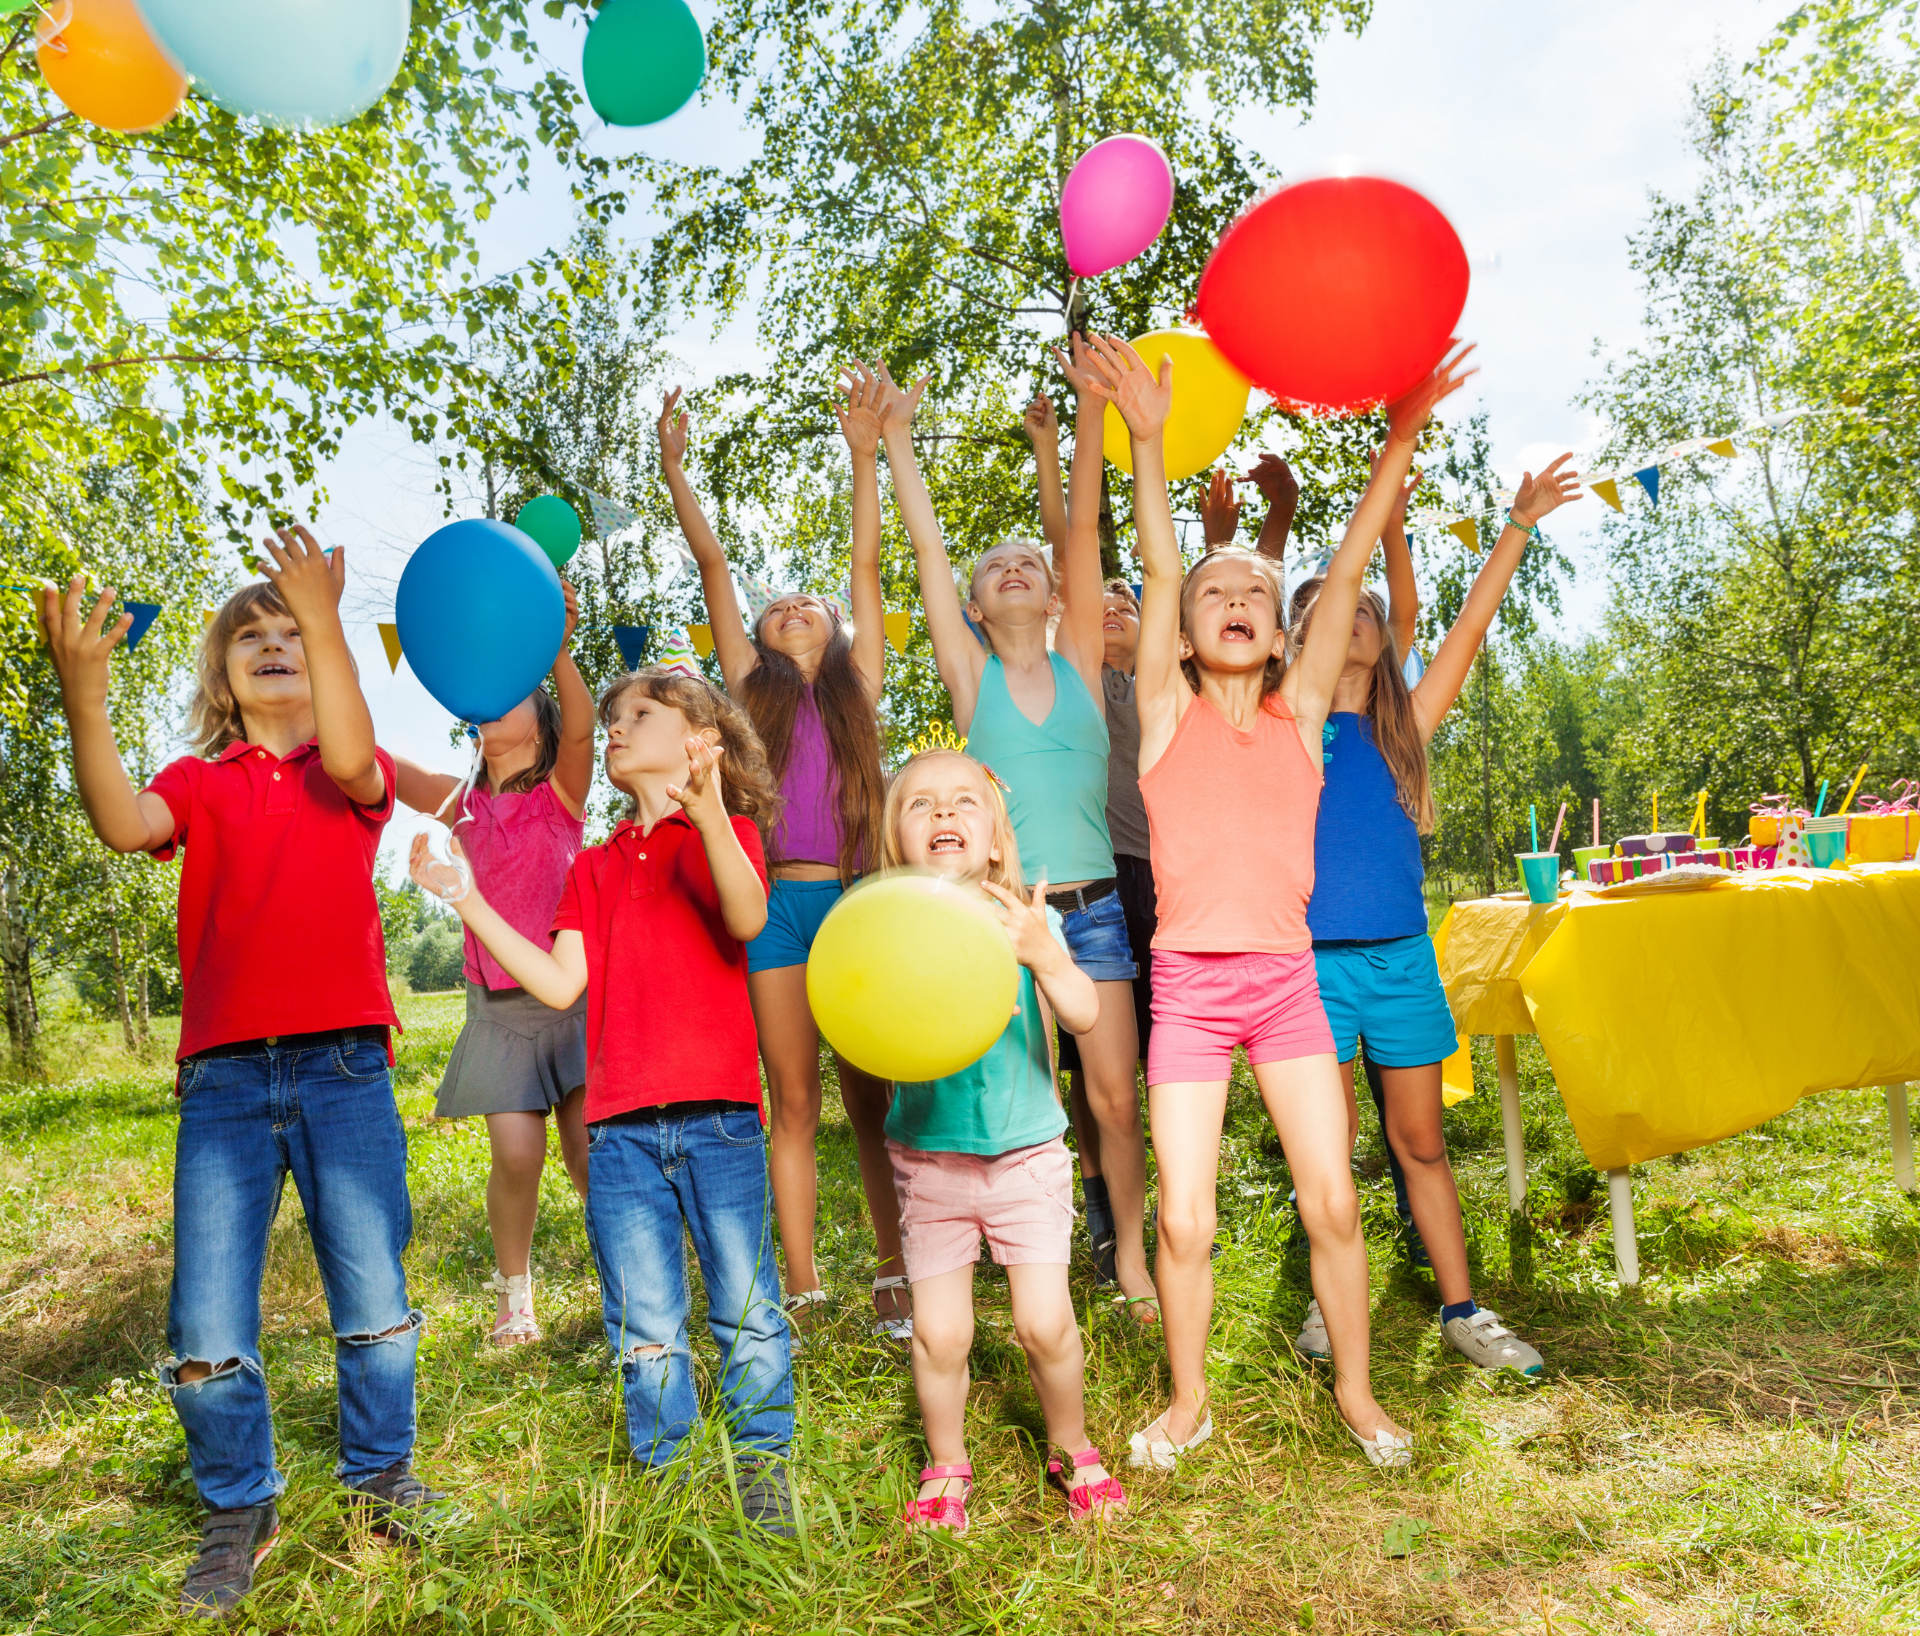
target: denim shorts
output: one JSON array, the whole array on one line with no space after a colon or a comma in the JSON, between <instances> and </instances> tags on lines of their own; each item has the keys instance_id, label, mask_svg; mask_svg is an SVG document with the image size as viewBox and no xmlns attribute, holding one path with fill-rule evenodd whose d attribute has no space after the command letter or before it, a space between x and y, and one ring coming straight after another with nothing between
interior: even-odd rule
<instances>
[{"instance_id":1,"label":"denim shorts","mask_svg":"<svg viewBox=\"0 0 1920 1636\"><path fill-rule=\"evenodd\" d=\"M1077 968L1094 981L1132 981L1138 974L1121 899L1117 890L1109 890L1104 896L1082 908L1063 913L1063 931L1069 952Z\"/></svg>"},{"instance_id":2,"label":"denim shorts","mask_svg":"<svg viewBox=\"0 0 1920 1636\"><path fill-rule=\"evenodd\" d=\"M1439 976L1433 944L1429 936L1417 935L1382 941L1316 943L1314 953L1320 991L1340 1062L1351 1062L1363 1038L1370 1061L1387 1068L1415 1067L1443 1061L1454 1053L1458 1042L1454 1022Z\"/></svg>"},{"instance_id":3,"label":"denim shorts","mask_svg":"<svg viewBox=\"0 0 1920 1636\"><path fill-rule=\"evenodd\" d=\"M811 946L827 913L833 908L845 890L837 879L808 881L774 878L768 897L768 920L761 933L746 944L749 973L802 965L808 962Z\"/></svg>"}]
</instances>

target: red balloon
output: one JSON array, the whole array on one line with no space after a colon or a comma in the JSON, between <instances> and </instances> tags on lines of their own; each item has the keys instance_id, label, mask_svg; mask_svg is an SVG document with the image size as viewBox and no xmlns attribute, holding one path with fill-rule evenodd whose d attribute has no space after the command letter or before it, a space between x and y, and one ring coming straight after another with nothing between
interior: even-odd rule
<instances>
[{"instance_id":1,"label":"red balloon","mask_svg":"<svg viewBox=\"0 0 1920 1636\"><path fill-rule=\"evenodd\" d=\"M1197 315L1209 335L1235 367L1278 400L1306 407L1351 410L1394 400L1434 367L1448 348L1466 299L1470 274L1462 241L1437 207L1409 187L1377 177L1321 178L1284 187L1256 203L1223 234L1202 274L1196 302Z\"/></svg>"}]
</instances>

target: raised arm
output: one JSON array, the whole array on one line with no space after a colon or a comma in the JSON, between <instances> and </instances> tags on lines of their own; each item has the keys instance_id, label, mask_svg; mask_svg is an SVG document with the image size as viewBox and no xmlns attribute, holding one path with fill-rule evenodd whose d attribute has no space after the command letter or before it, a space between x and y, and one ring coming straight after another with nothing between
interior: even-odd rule
<instances>
[{"instance_id":1,"label":"raised arm","mask_svg":"<svg viewBox=\"0 0 1920 1636\"><path fill-rule=\"evenodd\" d=\"M270 559L261 565L298 627L309 681L320 759L324 770L348 798L365 807L379 807L388 799L385 779L376 757L374 728L338 612L346 571L344 547L325 553L305 526L297 526L263 542Z\"/></svg>"},{"instance_id":2,"label":"raised arm","mask_svg":"<svg viewBox=\"0 0 1920 1636\"><path fill-rule=\"evenodd\" d=\"M1425 379L1389 408L1389 436L1374 466L1371 480L1348 524L1341 545L1328 568L1300 656L1289 668L1281 689L1311 756L1319 753L1321 730L1350 645L1353 620L1368 563L1409 470L1417 442L1436 405L1459 388L1474 371L1463 367L1472 346L1457 349Z\"/></svg>"},{"instance_id":3,"label":"raised arm","mask_svg":"<svg viewBox=\"0 0 1920 1636\"><path fill-rule=\"evenodd\" d=\"M1065 548L1068 535L1068 518L1066 497L1062 488L1059 443L1059 423L1052 400L1043 392L1030 403L1023 416L1023 428L1032 445L1036 465L1039 511L1043 537L1057 557Z\"/></svg>"},{"instance_id":4,"label":"raised arm","mask_svg":"<svg viewBox=\"0 0 1920 1636\"><path fill-rule=\"evenodd\" d=\"M1112 396L1129 429L1133 467L1136 541L1144 575L1140 634L1135 663L1135 692L1141 731L1139 771L1145 774L1162 756L1193 695L1180 667L1179 598L1183 567L1165 479L1163 428L1172 403L1172 359L1163 353L1157 377L1128 343L1113 336L1095 336L1085 355L1089 371Z\"/></svg>"},{"instance_id":5,"label":"raised arm","mask_svg":"<svg viewBox=\"0 0 1920 1636\"><path fill-rule=\"evenodd\" d=\"M847 400L832 405L850 452L852 471L850 567L852 657L871 702L877 703L883 693L886 653L883 600L880 576L881 513L877 468L881 423L882 387L878 376L866 364L845 365L839 385Z\"/></svg>"},{"instance_id":6,"label":"raised arm","mask_svg":"<svg viewBox=\"0 0 1920 1636\"><path fill-rule=\"evenodd\" d=\"M587 966L582 935L578 930L559 931L550 951L516 930L488 903L476 884L452 908L497 962L527 992L551 1008L562 1010L572 1005L587 985ZM426 890L433 890L427 836L423 833L414 836L409 859L412 878ZM457 855L464 856L464 847L456 835L450 844Z\"/></svg>"},{"instance_id":7,"label":"raised arm","mask_svg":"<svg viewBox=\"0 0 1920 1636\"><path fill-rule=\"evenodd\" d=\"M1240 519L1241 504L1224 469L1216 467L1212 472L1200 502L1199 508L1204 546L1208 551L1232 543L1237 533Z\"/></svg>"},{"instance_id":8,"label":"raised arm","mask_svg":"<svg viewBox=\"0 0 1920 1636\"><path fill-rule=\"evenodd\" d=\"M667 785L667 794L683 808L701 836L720 903L723 924L731 936L744 943L759 935L767 923L767 888L742 845L724 806L719 765L720 749L698 736L685 741L690 770L685 786Z\"/></svg>"},{"instance_id":9,"label":"raised arm","mask_svg":"<svg viewBox=\"0 0 1920 1636\"><path fill-rule=\"evenodd\" d=\"M1063 612L1055 636L1055 650L1073 666L1096 701L1100 698L1100 674L1104 658L1103 589L1100 558L1099 511L1104 462L1104 413L1111 396L1087 370L1084 341L1076 334L1072 361L1055 349L1056 360L1076 391L1077 402L1071 503L1065 517L1065 548L1054 553Z\"/></svg>"},{"instance_id":10,"label":"raised arm","mask_svg":"<svg viewBox=\"0 0 1920 1636\"><path fill-rule=\"evenodd\" d=\"M174 835L175 822L165 799L150 791L136 793L119 754L107 708L111 652L125 639L133 617L126 613L102 634L117 592L104 588L89 612L82 609L84 579L76 574L63 596L52 583L41 581L41 616L73 743L76 786L93 830L107 847L122 854L162 848Z\"/></svg>"},{"instance_id":11,"label":"raised arm","mask_svg":"<svg viewBox=\"0 0 1920 1636\"><path fill-rule=\"evenodd\" d=\"M955 727L963 736L969 731L987 655L967 625L940 527L913 449L909 428L928 381L924 376L908 391L900 390L883 365L880 375L885 386L882 435L892 476L895 499L915 555L922 599L940 678L950 693Z\"/></svg>"},{"instance_id":12,"label":"raised arm","mask_svg":"<svg viewBox=\"0 0 1920 1636\"><path fill-rule=\"evenodd\" d=\"M983 889L995 902L1017 961L1032 972L1038 992L1065 1031L1080 1036L1093 1030L1099 1016L1099 997L1093 981L1077 967L1068 951L1054 935L1047 918L1044 883L1035 883L1029 903L991 882L981 882Z\"/></svg>"},{"instance_id":13,"label":"raised arm","mask_svg":"<svg viewBox=\"0 0 1920 1636\"><path fill-rule=\"evenodd\" d=\"M569 650L579 616L577 594L571 584L562 580L566 617L563 644L552 671L561 717L561 730L558 754L551 780L556 795L574 818L582 817L591 788L595 762L595 709L593 697Z\"/></svg>"},{"instance_id":14,"label":"raised arm","mask_svg":"<svg viewBox=\"0 0 1920 1636\"><path fill-rule=\"evenodd\" d=\"M1413 694L1414 707L1425 736L1430 739L1456 700L1530 539L1530 527L1578 494L1578 472L1564 469L1572 458L1571 452L1561 455L1538 475L1526 472L1506 523L1471 587L1459 615Z\"/></svg>"},{"instance_id":15,"label":"raised arm","mask_svg":"<svg viewBox=\"0 0 1920 1636\"><path fill-rule=\"evenodd\" d=\"M735 693L758 662L758 653L746 632L724 551L701 507L683 468L689 433L688 414L680 407L681 389L675 388L666 398L657 425L664 474L680 528L697 564L717 655L728 690Z\"/></svg>"},{"instance_id":16,"label":"raised arm","mask_svg":"<svg viewBox=\"0 0 1920 1636\"><path fill-rule=\"evenodd\" d=\"M1421 474L1414 470L1402 485L1381 537L1383 563L1388 590L1389 632L1402 659L1411 651L1417 629L1419 606L1417 583L1405 522L1408 504L1421 479Z\"/></svg>"},{"instance_id":17,"label":"raised arm","mask_svg":"<svg viewBox=\"0 0 1920 1636\"><path fill-rule=\"evenodd\" d=\"M400 802L413 810L431 815L439 813L447 798L460 782L457 777L427 769L405 757L395 756L396 785L395 794Z\"/></svg>"},{"instance_id":18,"label":"raised arm","mask_svg":"<svg viewBox=\"0 0 1920 1636\"><path fill-rule=\"evenodd\" d=\"M1299 483L1286 461L1270 453L1263 453L1247 475L1267 501L1268 509L1255 544L1256 552L1282 562L1292 523L1296 514L1300 489Z\"/></svg>"}]
</instances>

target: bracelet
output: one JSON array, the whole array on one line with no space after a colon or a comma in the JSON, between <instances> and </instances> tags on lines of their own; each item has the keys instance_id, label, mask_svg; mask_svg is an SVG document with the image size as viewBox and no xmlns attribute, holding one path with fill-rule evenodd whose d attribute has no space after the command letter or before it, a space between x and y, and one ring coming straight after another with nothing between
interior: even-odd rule
<instances>
[{"instance_id":1,"label":"bracelet","mask_svg":"<svg viewBox=\"0 0 1920 1636\"><path fill-rule=\"evenodd\" d=\"M1520 524L1510 507L1506 513L1506 519L1509 525L1526 533L1532 542L1539 543L1542 537L1538 524Z\"/></svg>"}]
</instances>

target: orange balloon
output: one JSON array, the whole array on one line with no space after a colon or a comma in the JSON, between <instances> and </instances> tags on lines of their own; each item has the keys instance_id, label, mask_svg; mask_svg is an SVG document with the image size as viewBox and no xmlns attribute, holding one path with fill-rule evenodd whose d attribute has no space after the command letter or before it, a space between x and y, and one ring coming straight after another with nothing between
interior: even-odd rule
<instances>
[{"instance_id":1,"label":"orange balloon","mask_svg":"<svg viewBox=\"0 0 1920 1636\"><path fill-rule=\"evenodd\" d=\"M69 0L51 6L52 18L43 15L37 29L39 70L51 90L73 113L103 128L128 132L147 131L167 122L178 111L187 89L184 77L163 53L139 15L133 0Z\"/></svg>"}]
</instances>

